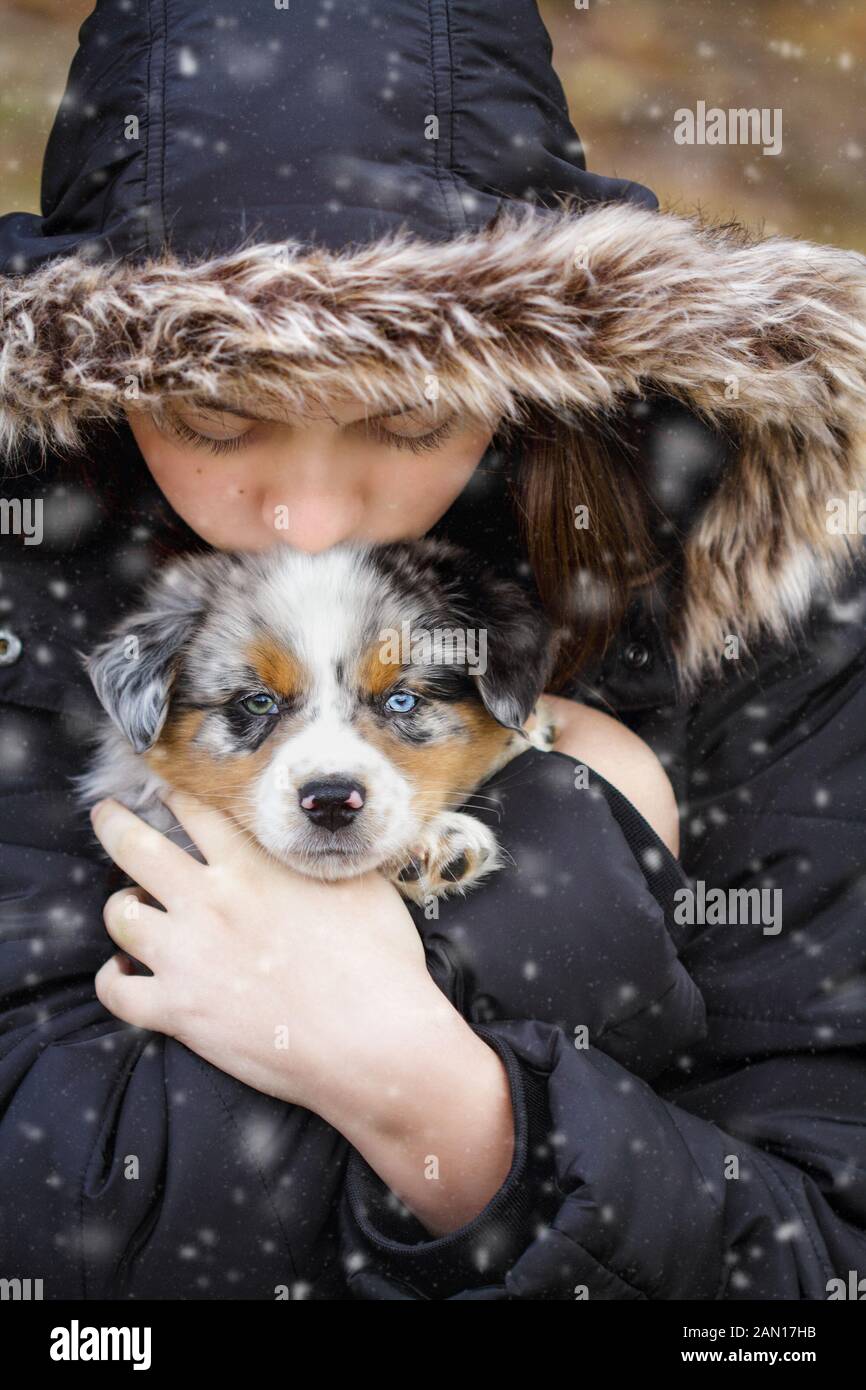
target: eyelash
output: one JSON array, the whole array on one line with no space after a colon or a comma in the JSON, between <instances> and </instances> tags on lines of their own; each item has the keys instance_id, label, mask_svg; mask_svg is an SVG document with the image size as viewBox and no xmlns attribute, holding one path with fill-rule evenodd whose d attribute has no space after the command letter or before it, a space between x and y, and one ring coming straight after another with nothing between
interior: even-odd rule
<instances>
[{"instance_id":1,"label":"eyelash","mask_svg":"<svg viewBox=\"0 0 866 1390\"><path fill-rule=\"evenodd\" d=\"M377 440L397 449L417 454L433 450L453 432L454 422L450 419L426 434L418 437L400 436L375 426L375 421L368 425ZM168 423L171 429L179 438L200 448L204 448L217 455L234 452L242 448L246 434L223 440L214 439L200 434L180 419L170 419Z\"/></svg>"},{"instance_id":2,"label":"eyelash","mask_svg":"<svg viewBox=\"0 0 866 1390\"><path fill-rule=\"evenodd\" d=\"M205 448L215 454L222 454L236 451L241 448L245 435L241 435L234 438L223 440L212 439L201 434L194 430L181 420L172 418L168 420L169 427L179 438L198 447Z\"/></svg>"},{"instance_id":3,"label":"eyelash","mask_svg":"<svg viewBox=\"0 0 866 1390\"><path fill-rule=\"evenodd\" d=\"M426 434L417 437L399 436L376 426L374 421L372 431L377 440L395 448L418 454L434 449L453 432L454 420L450 419Z\"/></svg>"}]
</instances>

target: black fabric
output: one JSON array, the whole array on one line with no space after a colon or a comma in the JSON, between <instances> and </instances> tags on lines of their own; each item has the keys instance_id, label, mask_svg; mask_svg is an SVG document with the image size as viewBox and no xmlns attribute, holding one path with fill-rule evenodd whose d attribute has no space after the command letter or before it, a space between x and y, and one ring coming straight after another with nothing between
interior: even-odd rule
<instances>
[{"instance_id":1,"label":"black fabric","mask_svg":"<svg viewBox=\"0 0 866 1390\"><path fill-rule=\"evenodd\" d=\"M480 893L440 903L434 920L428 920L427 909L410 906L438 984L468 1019L483 1025L495 1020L527 1016L554 1024L577 1041L584 1036L631 1067L634 1073L650 1077L665 1067L677 1052L704 1036L705 1022L702 998L678 962L674 936L673 884L686 885L686 875L641 816L599 776L567 755L528 749L483 785L483 800L472 802L472 814L494 829L513 867L497 874Z\"/></svg>"},{"instance_id":2,"label":"black fabric","mask_svg":"<svg viewBox=\"0 0 866 1390\"><path fill-rule=\"evenodd\" d=\"M0 273L24 273L53 257L77 251L92 259L143 260L169 244L180 255L203 256L233 249L248 240L345 247L402 228L437 241L485 225L504 201L515 199L551 206L564 193L592 202L618 199L656 208L656 196L636 182L589 173L551 58L551 44L533 0L394 0L387 5L335 0L327 8L303 3L279 7L240 0L223 9L172 0L99 0L80 30L79 47L45 154L41 216L14 212L0 218Z\"/></svg>"}]
</instances>

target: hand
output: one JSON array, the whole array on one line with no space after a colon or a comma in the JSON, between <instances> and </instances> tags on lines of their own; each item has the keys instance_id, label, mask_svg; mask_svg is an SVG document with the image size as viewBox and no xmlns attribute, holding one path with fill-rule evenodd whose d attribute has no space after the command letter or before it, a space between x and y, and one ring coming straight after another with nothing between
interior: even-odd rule
<instances>
[{"instance_id":1,"label":"hand","mask_svg":"<svg viewBox=\"0 0 866 1390\"><path fill-rule=\"evenodd\" d=\"M427 973L423 945L397 890L376 874L332 885L308 879L275 862L218 811L177 793L167 803L206 858L204 865L116 802L102 802L93 815L94 832L116 863L165 909L147 905L140 889L124 888L110 897L103 912L107 929L119 947L153 971L153 977L137 975L117 955L100 970L95 984L102 1003L130 1023L171 1035L219 1067L258 1089L307 1106L328 1092L332 1073L345 1071L347 1055L357 1056L372 1032L384 1047L389 1029L400 1029L408 1011L439 1011L445 1001Z\"/></svg>"},{"instance_id":2,"label":"hand","mask_svg":"<svg viewBox=\"0 0 866 1390\"><path fill-rule=\"evenodd\" d=\"M467 1025L428 975L422 941L397 890L377 873L328 885L299 875L271 859L219 812L184 794L173 793L166 801L206 859L202 864L117 802L103 801L91 812L95 833L110 856L140 888L124 888L107 899L105 923L116 944L154 973L139 976L120 954L109 959L96 975L96 992L104 1007L130 1024L170 1035L222 1070L262 1092L313 1110L342 1132L432 1229L451 1229L480 1210L505 1177L514 1144L510 1098L504 1070L495 1053ZM432 1151L445 1157L450 1182L424 1183L423 1156ZM162 909L146 904L145 894L163 904Z\"/></svg>"}]
</instances>

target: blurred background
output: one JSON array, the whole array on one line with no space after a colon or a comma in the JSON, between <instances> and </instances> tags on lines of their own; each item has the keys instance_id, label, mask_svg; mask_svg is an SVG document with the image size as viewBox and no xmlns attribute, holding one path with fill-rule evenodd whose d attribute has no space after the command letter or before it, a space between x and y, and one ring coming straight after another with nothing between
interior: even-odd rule
<instances>
[{"instance_id":1,"label":"blurred background","mask_svg":"<svg viewBox=\"0 0 866 1390\"><path fill-rule=\"evenodd\" d=\"M555 65L567 93L572 119L585 145L588 167L604 174L628 176L652 187L666 207L685 212L699 207L715 217L735 217L760 230L796 235L866 251L866 192L863 178L866 155L866 0L590 0L582 10L571 0L540 0L539 7L553 39ZM76 45L78 26L93 7L92 0L0 0L0 211L38 211L42 153ZM675 111L685 106L694 110L698 101L720 108L760 107L783 111L783 150L779 156L764 156L759 146L680 146L674 142Z\"/></svg>"}]
</instances>

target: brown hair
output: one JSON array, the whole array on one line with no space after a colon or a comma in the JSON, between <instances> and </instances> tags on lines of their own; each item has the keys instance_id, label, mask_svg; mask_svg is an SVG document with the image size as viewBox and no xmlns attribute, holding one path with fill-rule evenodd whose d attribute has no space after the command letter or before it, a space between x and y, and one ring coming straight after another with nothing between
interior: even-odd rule
<instances>
[{"instance_id":1,"label":"brown hair","mask_svg":"<svg viewBox=\"0 0 866 1390\"><path fill-rule=\"evenodd\" d=\"M510 431L502 443L517 459L509 478L509 492L540 599L559 634L558 654L550 688L561 689L601 655L621 622L633 591L655 573L660 558L650 536L648 495L636 464L636 449L621 422L566 419L528 406L516 434Z\"/></svg>"}]
</instances>

